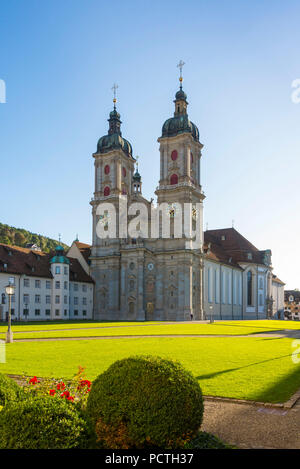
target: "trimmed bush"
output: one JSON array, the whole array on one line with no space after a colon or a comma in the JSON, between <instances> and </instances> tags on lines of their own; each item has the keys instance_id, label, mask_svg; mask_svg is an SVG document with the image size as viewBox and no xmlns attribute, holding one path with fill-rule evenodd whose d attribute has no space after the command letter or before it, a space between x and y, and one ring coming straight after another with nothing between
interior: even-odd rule
<instances>
[{"instance_id":1,"label":"trimmed bush","mask_svg":"<svg viewBox=\"0 0 300 469\"><path fill-rule=\"evenodd\" d=\"M100 446L113 449L140 448L152 447L163 448L182 448L186 442L196 436L202 421L203 413L203 402L201 389L196 379L178 363L157 357L147 356L137 356L117 361L94 381L87 401L87 412L94 424Z\"/></svg>"},{"instance_id":2,"label":"trimmed bush","mask_svg":"<svg viewBox=\"0 0 300 469\"><path fill-rule=\"evenodd\" d=\"M233 449L233 447L224 443L220 439L209 433L203 432L198 432L197 436L192 440L188 442L184 445L184 449Z\"/></svg>"},{"instance_id":3,"label":"trimmed bush","mask_svg":"<svg viewBox=\"0 0 300 469\"><path fill-rule=\"evenodd\" d=\"M86 448L90 441L91 435L88 424L83 418L76 405L61 398L45 397L28 397L28 399L21 401L8 403L0 412L0 449L59 449Z\"/></svg>"},{"instance_id":4,"label":"trimmed bush","mask_svg":"<svg viewBox=\"0 0 300 469\"><path fill-rule=\"evenodd\" d=\"M23 393L23 391L21 387L17 385L17 383L10 378L4 375L5 374L0 374L0 406L5 406L8 402L19 399Z\"/></svg>"}]
</instances>

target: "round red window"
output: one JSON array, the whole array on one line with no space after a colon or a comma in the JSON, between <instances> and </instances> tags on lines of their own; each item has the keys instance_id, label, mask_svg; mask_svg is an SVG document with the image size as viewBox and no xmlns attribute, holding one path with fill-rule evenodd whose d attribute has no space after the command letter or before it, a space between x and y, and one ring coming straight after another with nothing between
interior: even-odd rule
<instances>
[{"instance_id":1,"label":"round red window","mask_svg":"<svg viewBox=\"0 0 300 469\"><path fill-rule=\"evenodd\" d=\"M107 185L104 189L104 196L106 196L110 195L110 189Z\"/></svg>"},{"instance_id":2,"label":"round red window","mask_svg":"<svg viewBox=\"0 0 300 469\"><path fill-rule=\"evenodd\" d=\"M126 170L126 169L124 166L122 170L123 174L124 179L125 178L127 173Z\"/></svg>"},{"instance_id":3,"label":"round red window","mask_svg":"<svg viewBox=\"0 0 300 469\"><path fill-rule=\"evenodd\" d=\"M110 172L110 166L108 165L106 165L104 169L105 174L109 174Z\"/></svg>"},{"instance_id":4,"label":"round red window","mask_svg":"<svg viewBox=\"0 0 300 469\"><path fill-rule=\"evenodd\" d=\"M177 158L178 156L178 154L176 150L173 150L171 154L171 158L174 162Z\"/></svg>"},{"instance_id":5,"label":"round red window","mask_svg":"<svg viewBox=\"0 0 300 469\"><path fill-rule=\"evenodd\" d=\"M178 178L177 174L173 174L170 179L170 184L173 185L178 184Z\"/></svg>"}]
</instances>

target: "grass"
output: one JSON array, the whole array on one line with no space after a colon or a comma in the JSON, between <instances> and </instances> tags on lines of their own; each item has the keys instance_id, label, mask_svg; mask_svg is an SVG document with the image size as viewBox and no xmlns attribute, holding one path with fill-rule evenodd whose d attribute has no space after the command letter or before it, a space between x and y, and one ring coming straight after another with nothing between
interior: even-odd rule
<instances>
[{"instance_id":1,"label":"grass","mask_svg":"<svg viewBox=\"0 0 300 469\"><path fill-rule=\"evenodd\" d=\"M178 360L188 369L192 372L199 382L205 395L210 395L270 402L285 402L300 386L300 366L293 363L291 357L294 350L291 339L283 338L203 338L144 338L101 340L87 340L40 342L29 342L8 344L6 348L7 363L0 365L0 372L14 374L30 376L35 375L42 377L60 377L69 378L75 374L79 365L86 367L87 378L93 379L116 360L132 355L141 354L150 354Z\"/></svg>"},{"instance_id":2,"label":"grass","mask_svg":"<svg viewBox=\"0 0 300 469\"><path fill-rule=\"evenodd\" d=\"M248 335L267 332L277 331L281 329L300 329L300 322L286 321L275 321L262 320L258 321L243 321L217 322L212 324L184 323L171 324L159 322L112 322L108 323L98 322L87 323L83 322L77 323L52 324L47 323L35 325L13 325L13 330L15 333L15 339L56 338L72 338L108 336L120 336L133 335L137 336L146 335L193 335L197 334L202 335ZM0 339L4 339L6 328L5 326L0 326Z\"/></svg>"}]
</instances>

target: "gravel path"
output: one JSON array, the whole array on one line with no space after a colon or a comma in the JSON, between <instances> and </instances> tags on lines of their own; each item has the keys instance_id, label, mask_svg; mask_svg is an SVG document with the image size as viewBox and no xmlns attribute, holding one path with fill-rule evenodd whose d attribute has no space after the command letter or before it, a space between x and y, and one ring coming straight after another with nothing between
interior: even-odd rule
<instances>
[{"instance_id":1,"label":"gravel path","mask_svg":"<svg viewBox=\"0 0 300 469\"><path fill-rule=\"evenodd\" d=\"M217 402L205 400L205 405L204 420L202 429L206 431L214 434L224 441L240 448L287 449L300 449L300 400L292 409L260 407L250 404L240 404L228 402Z\"/></svg>"},{"instance_id":2,"label":"gravel path","mask_svg":"<svg viewBox=\"0 0 300 469\"><path fill-rule=\"evenodd\" d=\"M280 333L267 333L269 332L247 335L219 335L189 334L164 334L154 335L156 334L148 335L133 335L99 336L56 337L33 338L27 338L19 339L14 336L14 342L24 342L47 341L57 341L80 340L93 340L116 339L153 338L222 338L266 338L289 338L300 339L300 331L280 331Z\"/></svg>"}]
</instances>

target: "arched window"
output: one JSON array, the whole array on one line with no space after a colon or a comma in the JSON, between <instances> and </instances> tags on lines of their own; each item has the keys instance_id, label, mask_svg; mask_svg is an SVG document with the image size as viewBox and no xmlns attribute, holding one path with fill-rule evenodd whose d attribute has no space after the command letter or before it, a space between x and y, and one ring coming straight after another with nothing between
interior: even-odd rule
<instances>
[{"instance_id":1,"label":"arched window","mask_svg":"<svg viewBox=\"0 0 300 469\"><path fill-rule=\"evenodd\" d=\"M253 279L253 275L251 271L248 271L247 276L247 302L248 306L251 306L252 304L252 295Z\"/></svg>"},{"instance_id":2,"label":"arched window","mask_svg":"<svg viewBox=\"0 0 300 469\"><path fill-rule=\"evenodd\" d=\"M107 185L104 189L104 196L106 196L110 195L110 189Z\"/></svg>"},{"instance_id":3,"label":"arched window","mask_svg":"<svg viewBox=\"0 0 300 469\"><path fill-rule=\"evenodd\" d=\"M170 183L171 185L175 185L178 184L178 178L177 174L173 174L170 179Z\"/></svg>"},{"instance_id":4,"label":"arched window","mask_svg":"<svg viewBox=\"0 0 300 469\"><path fill-rule=\"evenodd\" d=\"M110 173L110 166L109 165L105 165L104 170L104 172L106 175Z\"/></svg>"},{"instance_id":5,"label":"arched window","mask_svg":"<svg viewBox=\"0 0 300 469\"><path fill-rule=\"evenodd\" d=\"M177 158L178 156L178 154L177 150L173 150L171 154L171 158L174 162Z\"/></svg>"},{"instance_id":6,"label":"arched window","mask_svg":"<svg viewBox=\"0 0 300 469\"><path fill-rule=\"evenodd\" d=\"M124 179L126 177L127 171L126 173L126 169L124 166L122 169Z\"/></svg>"}]
</instances>

